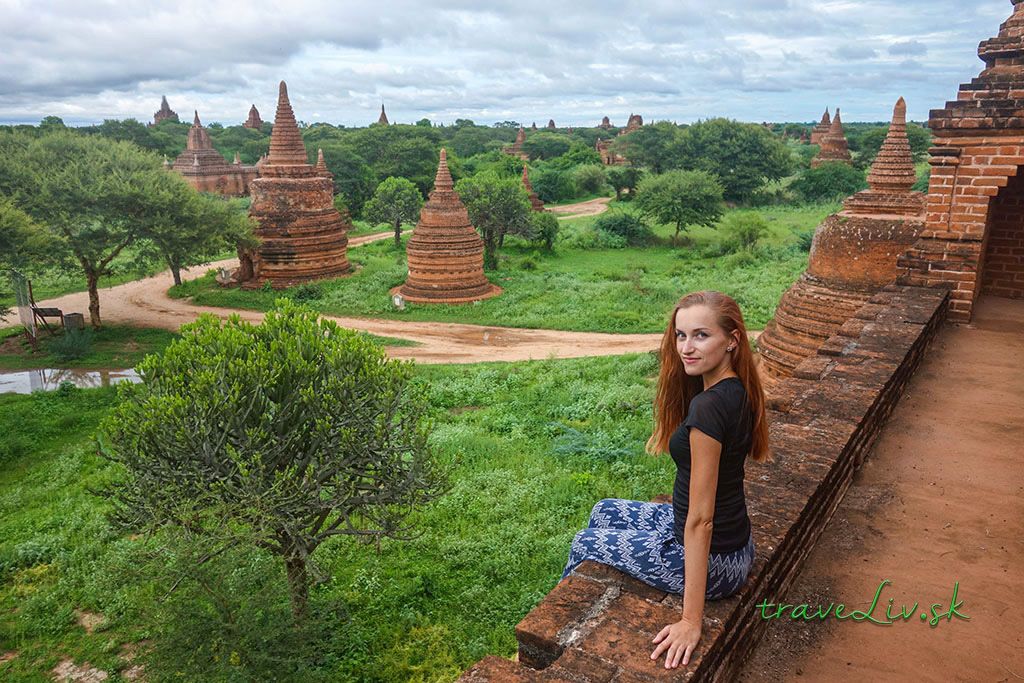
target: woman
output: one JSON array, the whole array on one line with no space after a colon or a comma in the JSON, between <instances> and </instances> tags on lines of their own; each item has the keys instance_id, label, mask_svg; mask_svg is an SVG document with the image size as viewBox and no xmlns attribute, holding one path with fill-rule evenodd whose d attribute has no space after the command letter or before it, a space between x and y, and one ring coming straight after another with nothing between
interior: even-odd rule
<instances>
[{"instance_id":1,"label":"woman","mask_svg":"<svg viewBox=\"0 0 1024 683\"><path fill-rule=\"evenodd\" d=\"M677 466L672 504L658 504L619 499L600 500L592 510L589 527L576 535L563 578L586 559L609 564L665 592L683 593L682 619L658 632L651 660L666 652L665 668L687 665L700 638L705 599L720 599L736 593L745 584L754 556L754 544L743 491L744 462L748 454L759 463L769 461L765 400L739 307L733 299L719 292L703 291L683 296L671 313L660 351L661 368L655 403L655 427L646 449L653 454L670 453Z\"/></svg>"}]
</instances>

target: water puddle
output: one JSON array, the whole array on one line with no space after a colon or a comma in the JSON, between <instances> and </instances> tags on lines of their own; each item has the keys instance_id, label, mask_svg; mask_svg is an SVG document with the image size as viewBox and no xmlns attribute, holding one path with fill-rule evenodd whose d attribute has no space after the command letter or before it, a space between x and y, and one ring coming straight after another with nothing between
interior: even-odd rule
<instances>
[{"instance_id":1,"label":"water puddle","mask_svg":"<svg viewBox=\"0 0 1024 683\"><path fill-rule=\"evenodd\" d=\"M132 369L95 371L75 369L40 369L14 372L0 373L0 393L8 393L29 394L35 391L49 391L57 389L66 380L81 388L107 387L123 381L137 383L141 381L139 375Z\"/></svg>"}]
</instances>

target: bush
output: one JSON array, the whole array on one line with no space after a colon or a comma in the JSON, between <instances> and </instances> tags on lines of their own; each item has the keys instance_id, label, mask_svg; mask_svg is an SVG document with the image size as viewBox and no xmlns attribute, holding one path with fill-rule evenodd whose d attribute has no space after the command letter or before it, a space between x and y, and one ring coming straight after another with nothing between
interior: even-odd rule
<instances>
[{"instance_id":1,"label":"bush","mask_svg":"<svg viewBox=\"0 0 1024 683\"><path fill-rule=\"evenodd\" d=\"M558 219L554 214L547 212L533 212L530 219L534 241L540 244L547 250L551 250L559 232L560 225Z\"/></svg>"},{"instance_id":2,"label":"bush","mask_svg":"<svg viewBox=\"0 0 1024 683\"><path fill-rule=\"evenodd\" d=\"M607 177L605 169L602 165L584 165L577 168L574 174L574 178L577 190L581 194L596 194L604 191L607 185Z\"/></svg>"},{"instance_id":3,"label":"bush","mask_svg":"<svg viewBox=\"0 0 1024 683\"><path fill-rule=\"evenodd\" d=\"M618 236L624 239L628 246L640 246L648 244L653 240L653 234L648 225L635 215L622 211L617 211L606 213L598 217L594 224L594 228L596 231Z\"/></svg>"},{"instance_id":4,"label":"bush","mask_svg":"<svg viewBox=\"0 0 1024 683\"><path fill-rule=\"evenodd\" d=\"M930 181L930 169L929 167L911 188L915 191L926 193L928 192Z\"/></svg>"},{"instance_id":5,"label":"bush","mask_svg":"<svg viewBox=\"0 0 1024 683\"><path fill-rule=\"evenodd\" d=\"M539 198L545 202L557 202L576 197L576 188L571 174L566 171L551 169L547 169L536 174L532 179L532 185Z\"/></svg>"},{"instance_id":6,"label":"bush","mask_svg":"<svg viewBox=\"0 0 1024 683\"><path fill-rule=\"evenodd\" d=\"M817 168L805 169L791 185L791 189L806 202L823 202L839 200L849 196L867 187L865 173L847 164L839 162L830 162L821 165Z\"/></svg>"},{"instance_id":7,"label":"bush","mask_svg":"<svg viewBox=\"0 0 1024 683\"><path fill-rule=\"evenodd\" d=\"M815 231L814 229L802 232L797 234L797 244L800 250L804 252L810 252L812 245Z\"/></svg>"},{"instance_id":8,"label":"bush","mask_svg":"<svg viewBox=\"0 0 1024 683\"><path fill-rule=\"evenodd\" d=\"M63 362L77 360L85 357L91 352L93 337L92 329L87 328L83 329L67 328L61 335L51 340L47 345L47 350Z\"/></svg>"},{"instance_id":9,"label":"bush","mask_svg":"<svg viewBox=\"0 0 1024 683\"><path fill-rule=\"evenodd\" d=\"M768 224L760 214L742 213L735 213L726 217L720 228L723 234L723 243L727 252L736 252L742 250L752 250L760 239L768 232Z\"/></svg>"},{"instance_id":10,"label":"bush","mask_svg":"<svg viewBox=\"0 0 1024 683\"><path fill-rule=\"evenodd\" d=\"M559 238L559 243L569 248L582 249L617 249L626 248L628 244L625 238L619 235L598 230L591 226L586 227L575 227L563 231Z\"/></svg>"},{"instance_id":11,"label":"bush","mask_svg":"<svg viewBox=\"0 0 1024 683\"><path fill-rule=\"evenodd\" d=\"M294 289L290 297L297 302L306 302L318 300L322 297L323 292L321 287L316 284L303 284Z\"/></svg>"}]
</instances>

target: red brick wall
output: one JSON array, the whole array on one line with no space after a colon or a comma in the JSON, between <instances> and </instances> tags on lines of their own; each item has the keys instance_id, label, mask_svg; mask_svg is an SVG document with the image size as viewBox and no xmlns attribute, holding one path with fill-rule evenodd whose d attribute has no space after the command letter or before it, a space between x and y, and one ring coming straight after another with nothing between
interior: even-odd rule
<instances>
[{"instance_id":1,"label":"red brick wall","mask_svg":"<svg viewBox=\"0 0 1024 683\"><path fill-rule=\"evenodd\" d=\"M1015 298L1024 298L1024 176L1015 176L991 203L989 218L989 228L984 246L984 259L982 267L982 293Z\"/></svg>"}]
</instances>

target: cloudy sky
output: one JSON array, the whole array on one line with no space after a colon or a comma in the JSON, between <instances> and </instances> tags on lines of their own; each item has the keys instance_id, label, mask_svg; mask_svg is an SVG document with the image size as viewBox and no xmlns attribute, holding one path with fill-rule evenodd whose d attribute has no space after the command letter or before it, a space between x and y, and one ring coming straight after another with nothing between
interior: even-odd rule
<instances>
[{"instance_id":1,"label":"cloudy sky","mask_svg":"<svg viewBox=\"0 0 1024 683\"><path fill-rule=\"evenodd\" d=\"M278 81L285 78L298 119L360 126L376 120L382 99L392 121L412 122L425 116L439 123L466 117L485 124L510 119L544 126L550 117L559 125L596 125L605 114L620 126L631 111L646 119L686 122L717 115L752 121L807 121L819 118L825 106L842 106L845 120L887 120L897 97L906 96L911 117L919 120L954 96L959 83L976 76L982 65L975 54L978 42L994 35L1011 12L1010 0L629 0L479 2L475 0L246 0L223 2L204 0L50 0L0 0L0 123L34 123L47 114L61 116L68 124L89 124L111 117L150 120L164 93L183 120L197 107L204 121L240 124L253 102L266 119L272 119Z\"/></svg>"}]
</instances>

